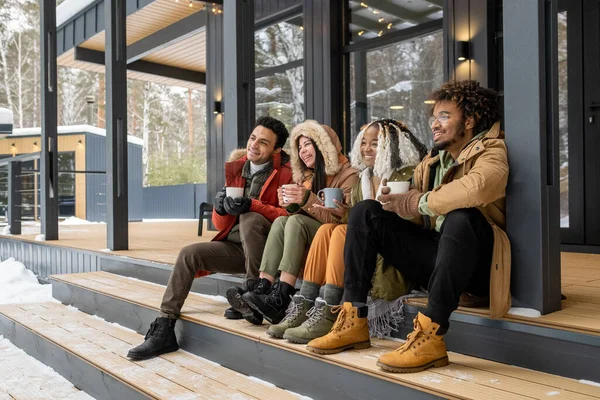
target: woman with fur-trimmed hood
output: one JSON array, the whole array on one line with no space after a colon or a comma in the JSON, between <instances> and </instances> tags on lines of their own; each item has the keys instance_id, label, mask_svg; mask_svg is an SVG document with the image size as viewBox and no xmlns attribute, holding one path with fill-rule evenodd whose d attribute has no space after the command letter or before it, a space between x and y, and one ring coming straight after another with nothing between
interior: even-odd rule
<instances>
[{"instance_id":1,"label":"woman with fur-trimmed hood","mask_svg":"<svg viewBox=\"0 0 600 400\"><path fill-rule=\"evenodd\" d=\"M258 311L271 323L278 324L284 316L292 296L295 292L294 285L303 265L306 253L319 227L325 223L339 223L341 219L320 205L321 203L316 194L323 188L338 188L343 190L345 203L349 202L352 188L358 180L358 171L352 167L348 159L341 153L342 147L338 137L334 130L313 120L307 120L292 129L291 146L291 156L292 174L295 186L286 185L279 190L280 206L286 206L291 216L278 217L272 225L263 254L260 277L263 284L255 291L246 293L242 297L252 308ZM279 274L279 282L271 286Z\"/></svg>"},{"instance_id":2,"label":"woman with fur-trimmed hood","mask_svg":"<svg viewBox=\"0 0 600 400\"><path fill-rule=\"evenodd\" d=\"M363 128L355 140L351 154L352 165L360 171L360 179L352 189L350 199L347 205L339 204L337 209L327 209L319 205L314 206L339 218L342 224L325 224L321 226L315 236L306 261L303 283L299 293L293 297L293 306L288 311L286 318L279 324L271 326L267 332L272 337L285 338L296 343L304 343L328 333L336 319L332 308L341 303L343 292L344 264L343 255L347 227L346 222L350 207L363 200L377 198L385 181L410 181L415 167L426 154L427 149L410 131L403 123L388 119L373 122ZM406 294L409 288L395 268L384 268L381 259L375 280L372 296L392 300ZM386 322L378 321L374 326L386 325L389 321L390 313L385 313Z\"/></svg>"}]
</instances>

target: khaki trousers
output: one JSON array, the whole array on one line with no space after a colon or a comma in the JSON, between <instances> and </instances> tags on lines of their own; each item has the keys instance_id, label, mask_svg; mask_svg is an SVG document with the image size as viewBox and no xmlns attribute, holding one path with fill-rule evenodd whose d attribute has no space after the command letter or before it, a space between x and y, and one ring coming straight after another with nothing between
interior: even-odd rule
<instances>
[{"instance_id":1,"label":"khaki trousers","mask_svg":"<svg viewBox=\"0 0 600 400\"><path fill-rule=\"evenodd\" d=\"M250 212L239 216L239 231L241 243L236 243L228 241L219 241L204 243L197 243L184 247L180 252L178 256L165 291L161 305L161 316L173 319L177 319L181 313L181 309L190 291L196 272L200 270L225 273L237 273L246 272L245 279L257 279L259 272L259 268L264 248L271 224L267 219L260 214Z\"/></svg>"}]
</instances>

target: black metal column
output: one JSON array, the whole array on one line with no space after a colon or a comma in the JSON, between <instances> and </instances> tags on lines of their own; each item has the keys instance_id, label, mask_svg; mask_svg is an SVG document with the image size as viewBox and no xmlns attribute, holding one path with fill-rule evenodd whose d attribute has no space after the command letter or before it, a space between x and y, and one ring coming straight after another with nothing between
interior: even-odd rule
<instances>
[{"instance_id":1,"label":"black metal column","mask_svg":"<svg viewBox=\"0 0 600 400\"><path fill-rule=\"evenodd\" d=\"M503 10L504 40L504 83L506 142L508 149L511 172L507 194L507 230L512 246L512 291L515 305L534 308L546 314L560 309L560 279L559 191L557 142L558 138L557 49L557 17L556 2L540 1L504 0Z\"/></svg>"},{"instance_id":2,"label":"black metal column","mask_svg":"<svg viewBox=\"0 0 600 400\"><path fill-rule=\"evenodd\" d=\"M254 65L254 0L224 0L223 12L224 24L226 28L223 32L224 54L224 63L223 67L224 73L223 87L224 93L224 140L225 150L232 150L238 146L245 146L255 120ZM231 141L236 138L235 142Z\"/></svg>"},{"instance_id":3,"label":"black metal column","mask_svg":"<svg viewBox=\"0 0 600 400\"><path fill-rule=\"evenodd\" d=\"M57 64L56 17L56 0L42 0L40 11L40 46L41 99L42 116L41 129L41 149L40 168L41 176L40 180L41 186L41 232L47 240L58 240L58 178L57 135Z\"/></svg>"},{"instance_id":4,"label":"black metal column","mask_svg":"<svg viewBox=\"0 0 600 400\"><path fill-rule=\"evenodd\" d=\"M126 0L106 0L105 5L105 44L106 54L105 63L106 85L106 157L107 247L112 250L128 250L128 179L127 145L127 78L126 73L127 67L126 44Z\"/></svg>"},{"instance_id":5,"label":"black metal column","mask_svg":"<svg viewBox=\"0 0 600 400\"><path fill-rule=\"evenodd\" d=\"M10 233L13 234L21 234L22 198L22 162L18 161L8 162L8 205Z\"/></svg>"},{"instance_id":6,"label":"black metal column","mask_svg":"<svg viewBox=\"0 0 600 400\"><path fill-rule=\"evenodd\" d=\"M364 51L359 51L354 53L354 65L355 111L356 109L355 118L355 124L353 134L357 134L360 130L361 126L369 122L368 114L367 91L367 53ZM351 148L351 142L347 148Z\"/></svg>"},{"instance_id":7,"label":"black metal column","mask_svg":"<svg viewBox=\"0 0 600 400\"><path fill-rule=\"evenodd\" d=\"M207 202L212 203L216 194L223 186L225 181L224 172L224 165L227 155L225 148L225 141L223 126L223 113L217 113L216 104L220 102L223 109L223 37L223 15L209 13L208 18L206 32L207 72L206 70L207 135L206 157L207 163ZM237 132L231 137L227 139L229 149L237 143Z\"/></svg>"},{"instance_id":8,"label":"black metal column","mask_svg":"<svg viewBox=\"0 0 600 400\"><path fill-rule=\"evenodd\" d=\"M343 39L344 19L346 2L340 2L325 0L304 0L305 46L305 114L307 119L313 119L330 126L342 137L343 133L343 68L347 58L343 51L344 44Z\"/></svg>"}]
</instances>

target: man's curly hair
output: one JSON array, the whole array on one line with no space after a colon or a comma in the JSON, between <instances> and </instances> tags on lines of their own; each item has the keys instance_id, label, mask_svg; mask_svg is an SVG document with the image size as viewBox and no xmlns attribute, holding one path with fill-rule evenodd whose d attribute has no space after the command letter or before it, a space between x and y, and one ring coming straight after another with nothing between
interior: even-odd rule
<instances>
[{"instance_id":1,"label":"man's curly hair","mask_svg":"<svg viewBox=\"0 0 600 400\"><path fill-rule=\"evenodd\" d=\"M473 117L475 125L474 130L475 135L483 131L491 128L493 124L500 119L498 96L496 91L480 86L479 82L472 80L465 80L457 82L448 82L443 84L441 88L431 94L430 99L437 103L441 101L454 101L459 109L462 113L464 118Z\"/></svg>"}]
</instances>

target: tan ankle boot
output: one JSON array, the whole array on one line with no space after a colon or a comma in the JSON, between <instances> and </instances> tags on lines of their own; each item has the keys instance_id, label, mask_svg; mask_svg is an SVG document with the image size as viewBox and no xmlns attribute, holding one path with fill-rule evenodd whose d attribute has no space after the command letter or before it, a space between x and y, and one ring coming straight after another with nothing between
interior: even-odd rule
<instances>
[{"instance_id":1,"label":"tan ankle boot","mask_svg":"<svg viewBox=\"0 0 600 400\"><path fill-rule=\"evenodd\" d=\"M319 354L335 354L350 349L364 349L370 347L370 342L368 324L368 318L358 318L358 307L353 307L351 302L346 302L341 306L332 307L331 313L339 313L338 317L331 330L327 335L313 340L308 343L307 348L311 352Z\"/></svg>"},{"instance_id":2,"label":"tan ankle boot","mask_svg":"<svg viewBox=\"0 0 600 400\"><path fill-rule=\"evenodd\" d=\"M449 361L443 336L436 334L440 326L439 324L432 322L430 318L419 312L414 321L414 331L408 335L406 342L395 351L382 355L379 359L377 365L387 371L399 373L419 372L431 367L440 367L448 365Z\"/></svg>"}]
</instances>

